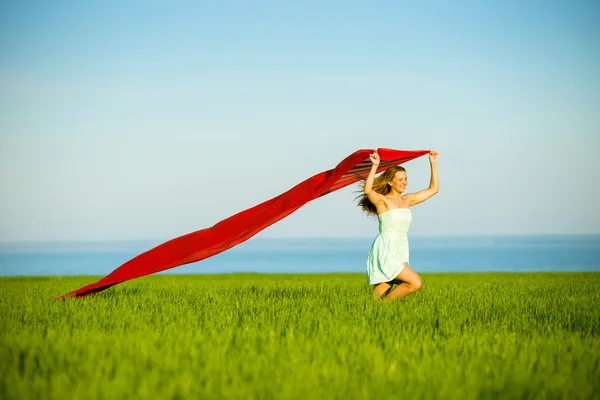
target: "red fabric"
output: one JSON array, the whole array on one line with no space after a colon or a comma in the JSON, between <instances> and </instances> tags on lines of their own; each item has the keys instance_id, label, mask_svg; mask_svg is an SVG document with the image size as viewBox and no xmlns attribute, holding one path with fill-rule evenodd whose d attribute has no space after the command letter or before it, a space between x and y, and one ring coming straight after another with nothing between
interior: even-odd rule
<instances>
[{"instance_id":1,"label":"red fabric","mask_svg":"<svg viewBox=\"0 0 600 400\"><path fill-rule=\"evenodd\" d=\"M190 233L165 242L131 259L97 282L66 294L55 300L59 300L72 296L83 297L97 293L119 283L211 257L247 240L259 232L290 214L308 202L366 178L371 168L370 154L373 150L363 149L353 153L340 162L336 168L316 174L282 194L219 222L211 227ZM386 149L378 149L380 164L377 172L381 172L391 166L398 165L429 153L429 150L409 151Z\"/></svg>"}]
</instances>

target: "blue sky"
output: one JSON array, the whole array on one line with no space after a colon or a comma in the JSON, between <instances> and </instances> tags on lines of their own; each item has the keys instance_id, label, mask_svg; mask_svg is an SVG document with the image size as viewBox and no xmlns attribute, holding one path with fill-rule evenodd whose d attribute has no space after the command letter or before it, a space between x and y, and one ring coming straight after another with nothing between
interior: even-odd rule
<instances>
[{"instance_id":1,"label":"blue sky","mask_svg":"<svg viewBox=\"0 0 600 400\"><path fill-rule=\"evenodd\" d=\"M600 144L600 4L594 1L416 2L207 2L5 2L0 3L0 241L166 239L206 227L278 194L315 173L334 167L343 157L360 148L434 149L439 151L440 194L413 209L413 235L450 235L568 233L600 233L598 148ZM378 224L362 215L353 201L355 186L316 200L258 235L265 237L316 236L375 236ZM428 186L429 169L426 157L407 163L410 192Z\"/></svg>"}]
</instances>

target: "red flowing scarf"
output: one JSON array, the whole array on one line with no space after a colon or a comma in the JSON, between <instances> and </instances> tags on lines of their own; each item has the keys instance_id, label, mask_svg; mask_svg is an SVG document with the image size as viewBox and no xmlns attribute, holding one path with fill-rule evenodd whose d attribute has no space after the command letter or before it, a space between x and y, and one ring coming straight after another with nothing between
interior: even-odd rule
<instances>
[{"instance_id":1,"label":"red flowing scarf","mask_svg":"<svg viewBox=\"0 0 600 400\"><path fill-rule=\"evenodd\" d=\"M353 153L340 162L335 168L314 175L282 194L221 221L213 226L172 239L149 250L128 261L97 282L66 294L55 300L60 300L71 296L82 297L97 293L121 282L148 275L211 257L247 240L259 232L290 214L308 202L347 186L367 177L372 165L369 156L373 150L362 149ZM381 162L376 172L380 172L391 166L398 165L429 153L429 150L410 151L387 149L377 149Z\"/></svg>"}]
</instances>

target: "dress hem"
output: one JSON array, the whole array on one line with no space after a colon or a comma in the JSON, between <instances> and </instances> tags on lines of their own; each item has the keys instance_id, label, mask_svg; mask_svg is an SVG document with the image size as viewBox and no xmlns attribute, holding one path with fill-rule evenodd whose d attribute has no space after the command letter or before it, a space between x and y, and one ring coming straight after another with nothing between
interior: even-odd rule
<instances>
[{"instance_id":1,"label":"dress hem","mask_svg":"<svg viewBox=\"0 0 600 400\"><path fill-rule=\"evenodd\" d=\"M381 283L385 283L393 281L397 276L397 275L401 273L405 267L406 266L410 264L408 262L404 262L401 266L401 268L393 275L394 277L390 280L375 281L375 282L368 281L369 286L370 285L373 285Z\"/></svg>"}]
</instances>

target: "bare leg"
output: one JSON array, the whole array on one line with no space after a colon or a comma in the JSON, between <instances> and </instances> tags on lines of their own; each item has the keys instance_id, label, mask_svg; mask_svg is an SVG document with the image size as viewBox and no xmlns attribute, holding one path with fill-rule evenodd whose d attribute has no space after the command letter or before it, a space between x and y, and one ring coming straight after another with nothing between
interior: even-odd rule
<instances>
[{"instance_id":1,"label":"bare leg","mask_svg":"<svg viewBox=\"0 0 600 400\"><path fill-rule=\"evenodd\" d=\"M405 297L419 290L422 286L422 281L418 274L415 273L409 266L405 266L401 272L398 275L394 281L402 281L398 285L385 296L384 301L389 302Z\"/></svg>"},{"instance_id":2,"label":"bare leg","mask_svg":"<svg viewBox=\"0 0 600 400\"><path fill-rule=\"evenodd\" d=\"M390 282L385 282L374 285L373 290L373 296L375 300L381 300L392 289L392 283Z\"/></svg>"}]
</instances>

